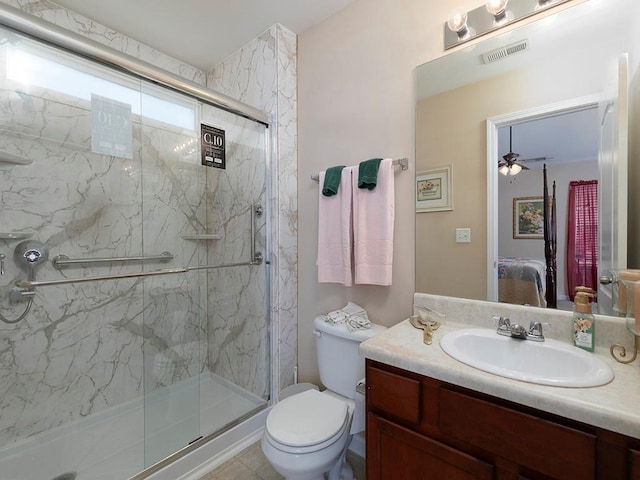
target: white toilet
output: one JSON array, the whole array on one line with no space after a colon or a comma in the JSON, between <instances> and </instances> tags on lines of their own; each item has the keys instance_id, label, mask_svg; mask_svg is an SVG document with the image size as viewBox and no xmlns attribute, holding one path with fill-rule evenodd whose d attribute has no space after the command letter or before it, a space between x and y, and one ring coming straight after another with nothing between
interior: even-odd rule
<instances>
[{"instance_id":1,"label":"white toilet","mask_svg":"<svg viewBox=\"0 0 640 480\"><path fill-rule=\"evenodd\" d=\"M321 315L314 320L320 380L328 389L322 392L312 389L287 397L274 406L267 418L261 449L276 471L289 480L321 480L327 472L329 480L350 480L354 478L351 468L345 461L346 450L353 435L365 429L365 414L364 395L356 393L356 384L365 377L364 358L359 355L358 348L361 342L386 330L383 326L372 324L371 328L350 332L346 326L328 324Z\"/></svg>"}]
</instances>

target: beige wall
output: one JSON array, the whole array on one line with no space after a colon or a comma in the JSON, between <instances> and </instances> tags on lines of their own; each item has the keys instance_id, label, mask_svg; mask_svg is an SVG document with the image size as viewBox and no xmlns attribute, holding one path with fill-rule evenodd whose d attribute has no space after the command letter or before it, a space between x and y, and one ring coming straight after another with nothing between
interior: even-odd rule
<instances>
[{"instance_id":1,"label":"beige wall","mask_svg":"<svg viewBox=\"0 0 640 480\"><path fill-rule=\"evenodd\" d=\"M415 287L414 248L414 202L413 198L414 162L415 67L443 54L443 24L454 5L470 9L485 3L480 0L458 0L454 3L437 0L354 0L348 7L316 27L300 34L298 40L299 226L298 361L300 381L318 381L312 320L316 315L343 306L349 299L367 308L373 321L390 326L410 316ZM360 286L348 288L330 284L318 284L315 263L317 251L317 206L318 184L309 179L311 174L340 163L352 165L376 156L410 159L410 170L396 173L396 220L393 283L392 287Z\"/></svg>"},{"instance_id":2,"label":"beige wall","mask_svg":"<svg viewBox=\"0 0 640 480\"><path fill-rule=\"evenodd\" d=\"M453 172L454 211L420 214L416 215L417 247L416 291L422 292L486 300L487 285L486 253L487 249L486 118L500 114L524 108L526 100L523 96L511 95L513 85L518 85L526 78L522 72L516 71L464 86L420 101L417 108L416 167L418 171L451 163ZM458 226L471 228L471 244L455 244L455 230Z\"/></svg>"}]
</instances>

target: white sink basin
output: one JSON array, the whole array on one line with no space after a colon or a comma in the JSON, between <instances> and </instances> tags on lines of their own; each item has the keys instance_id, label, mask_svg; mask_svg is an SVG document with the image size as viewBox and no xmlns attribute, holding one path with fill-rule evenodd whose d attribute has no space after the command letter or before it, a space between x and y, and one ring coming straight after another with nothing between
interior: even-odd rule
<instances>
[{"instance_id":1,"label":"white sink basin","mask_svg":"<svg viewBox=\"0 0 640 480\"><path fill-rule=\"evenodd\" d=\"M440 341L441 348L454 359L471 366L490 373L526 382L546 385L566 387L590 387L603 385L613 380L614 374L611 368L593 354L567 344L548 339L543 342L536 342L529 340L521 340L497 334L494 330L484 329L465 329L447 333Z\"/></svg>"}]
</instances>

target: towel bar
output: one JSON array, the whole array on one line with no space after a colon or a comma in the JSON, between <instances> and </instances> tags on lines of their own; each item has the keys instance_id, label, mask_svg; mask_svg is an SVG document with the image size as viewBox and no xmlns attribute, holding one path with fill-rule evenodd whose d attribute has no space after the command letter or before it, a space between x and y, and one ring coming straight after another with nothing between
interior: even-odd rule
<instances>
[{"instance_id":1,"label":"towel bar","mask_svg":"<svg viewBox=\"0 0 640 480\"><path fill-rule=\"evenodd\" d=\"M408 168L408 158L403 158L399 159L396 159L392 161L393 165L400 165L402 170L407 170ZM311 175L311 179L314 181L319 182L319 176L320 175L316 174L315 175Z\"/></svg>"}]
</instances>

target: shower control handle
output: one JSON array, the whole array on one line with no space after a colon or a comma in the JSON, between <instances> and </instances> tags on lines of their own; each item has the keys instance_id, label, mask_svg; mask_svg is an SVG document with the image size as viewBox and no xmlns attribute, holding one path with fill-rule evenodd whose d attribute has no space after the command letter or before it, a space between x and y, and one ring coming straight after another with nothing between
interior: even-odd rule
<instances>
[{"instance_id":1,"label":"shower control handle","mask_svg":"<svg viewBox=\"0 0 640 480\"><path fill-rule=\"evenodd\" d=\"M29 249L31 250L26 251L23 255L26 261L32 264L36 263L42 257L42 253L38 250L34 249Z\"/></svg>"},{"instance_id":2,"label":"shower control handle","mask_svg":"<svg viewBox=\"0 0 640 480\"><path fill-rule=\"evenodd\" d=\"M5 271L5 258L6 258L5 254L0 254L0 275L4 275Z\"/></svg>"}]
</instances>

